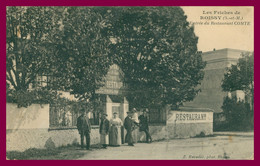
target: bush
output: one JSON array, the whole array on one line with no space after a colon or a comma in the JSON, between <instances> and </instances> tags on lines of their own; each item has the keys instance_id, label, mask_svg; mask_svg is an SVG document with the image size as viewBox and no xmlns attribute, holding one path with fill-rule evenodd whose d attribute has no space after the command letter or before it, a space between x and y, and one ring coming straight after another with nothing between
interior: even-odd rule
<instances>
[{"instance_id":1,"label":"bush","mask_svg":"<svg viewBox=\"0 0 260 166\"><path fill-rule=\"evenodd\" d=\"M223 106L222 107L224 115L226 119L225 125L228 130L233 130L237 131L242 130L249 130L253 129L253 112L254 111L250 110L250 104L243 101L238 101L236 97L231 98L227 97L225 97L223 102Z\"/></svg>"},{"instance_id":2,"label":"bush","mask_svg":"<svg viewBox=\"0 0 260 166\"><path fill-rule=\"evenodd\" d=\"M32 104L48 104L58 99L59 97L59 93L58 95L57 91L52 91L45 89L41 88L43 89L27 90L17 90L19 91L12 90L8 90L7 93L6 97L6 101L10 103L17 103L18 107L27 107L31 105Z\"/></svg>"}]
</instances>

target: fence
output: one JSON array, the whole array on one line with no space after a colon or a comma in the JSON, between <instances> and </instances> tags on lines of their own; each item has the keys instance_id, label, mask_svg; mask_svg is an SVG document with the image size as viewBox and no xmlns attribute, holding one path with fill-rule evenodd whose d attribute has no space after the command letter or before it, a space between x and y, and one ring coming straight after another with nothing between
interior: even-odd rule
<instances>
[{"instance_id":1,"label":"fence","mask_svg":"<svg viewBox=\"0 0 260 166\"><path fill-rule=\"evenodd\" d=\"M80 115L79 109L78 111L77 108L72 105L68 105L70 104L65 105L51 104L50 107L49 113L50 117L49 122L50 126L48 127L72 127L76 126L77 122L77 119ZM95 112L90 112L89 115L91 124L94 125L99 125L99 113Z\"/></svg>"}]
</instances>

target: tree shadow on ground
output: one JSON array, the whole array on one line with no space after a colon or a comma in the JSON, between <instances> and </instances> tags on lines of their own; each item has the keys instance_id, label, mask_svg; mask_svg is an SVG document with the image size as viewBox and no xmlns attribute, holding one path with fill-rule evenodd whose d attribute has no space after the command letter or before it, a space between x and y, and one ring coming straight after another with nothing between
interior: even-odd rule
<instances>
[{"instance_id":1,"label":"tree shadow on ground","mask_svg":"<svg viewBox=\"0 0 260 166\"><path fill-rule=\"evenodd\" d=\"M6 152L6 158L9 160L47 160L45 159L52 160L70 160L77 159L83 156L89 152L89 150L83 149L78 145L68 145L63 147L53 148L43 149L31 148L22 152L16 151L10 151ZM102 147L98 144L96 145L91 145L91 151L96 150L102 149Z\"/></svg>"}]
</instances>

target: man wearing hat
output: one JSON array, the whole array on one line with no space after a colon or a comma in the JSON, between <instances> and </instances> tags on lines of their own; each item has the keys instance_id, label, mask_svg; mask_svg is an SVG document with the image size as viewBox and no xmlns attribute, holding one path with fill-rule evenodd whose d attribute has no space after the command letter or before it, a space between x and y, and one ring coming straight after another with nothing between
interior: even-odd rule
<instances>
[{"instance_id":1,"label":"man wearing hat","mask_svg":"<svg viewBox=\"0 0 260 166\"><path fill-rule=\"evenodd\" d=\"M100 129L99 131L100 135L100 144L104 147L102 148L107 148L107 147L109 143L109 133L110 123L108 119L107 118L107 114L105 113L103 113L101 118Z\"/></svg>"},{"instance_id":2,"label":"man wearing hat","mask_svg":"<svg viewBox=\"0 0 260 166\"><path fill-rule=\"evenodd\" d=\"M90 148L90 136L91 128L91 124L88 117L87 118L86 111L83 109L81 109L81 114L77 119L77 128L79 133L81 137L81 148L84 148L84 137L86 137L86 149L89 150Z\"/></svg>"},{"instance_id":3,"label":"man wearing hat","mask_svg":"<svg viewBox=\"0 0 260 166\"><path fill-rule=\"evenodd\" d=\"M129 146L134 146L133 141L132 132L134 129L134 125L135 127L134 121L131 119L133 114L132 112L127 112L127 116L124 121L124 126L127 132L125 139L125 142L128 143Z\"/></svg>"},{"instance_id":4,"label":"man wearing hat","mask_svg":"<svg viewBox=\"0 0 260 166\"><path fill-rule=\"evenodd\" d=\"M143 110L143 114L138 117L139 121L140 121L139 126L139 130L140 132L144 131L146 135L146 141L147 143L151 142L150 143L152 142L152 138L149 132L148 119L147 115L148 111L148 109L144 109L146 110Z\"/></svg>"},{"instance_id":5,"label":"man wearing hat","mask_svg":"<svg viewBox=\"0 0 260 166\"><path fill-rule=\"evenodd\" d=\"M132 132L133 142L136 143L138 142L138 130L139 124L138 113L136 109L137 108L133 108L131 112L133 113L133 114L131 118L133 121L135 125L133 131Z\"/></svg>"}]
</instances>

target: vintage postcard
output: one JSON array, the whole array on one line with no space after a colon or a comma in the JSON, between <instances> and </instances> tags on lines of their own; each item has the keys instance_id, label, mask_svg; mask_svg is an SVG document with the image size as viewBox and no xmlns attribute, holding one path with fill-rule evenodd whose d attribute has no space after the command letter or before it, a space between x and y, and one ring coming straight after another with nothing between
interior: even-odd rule
<instances>
[{"instance_id":1,"label":"vintage postcard","mask_svg":"<svg viewBox=\"0 0 260 166\"><path fill-rule=\"evenodd\" d=\"M254 160L254 6L201 6L111 7L57 6L53 7L21 6L6 6L6 159L11 160L199 160Z\"/></svg>"}]
</instances>

